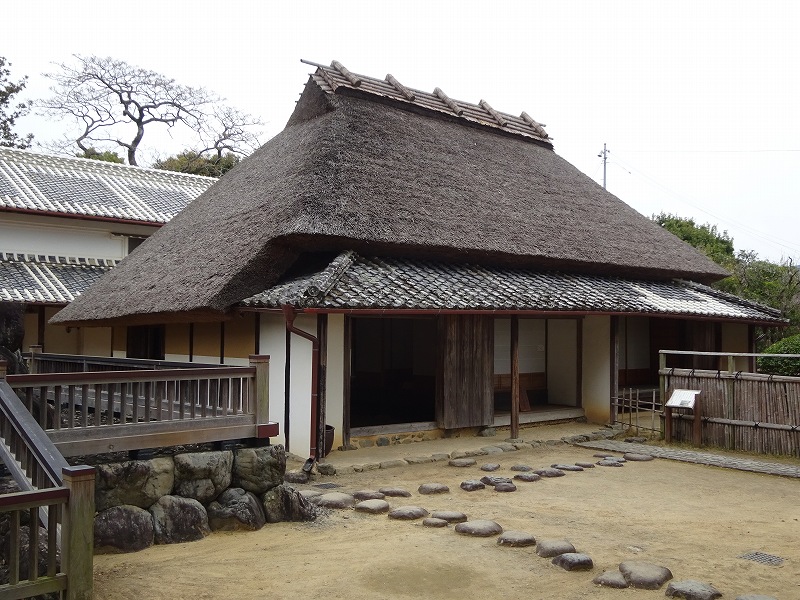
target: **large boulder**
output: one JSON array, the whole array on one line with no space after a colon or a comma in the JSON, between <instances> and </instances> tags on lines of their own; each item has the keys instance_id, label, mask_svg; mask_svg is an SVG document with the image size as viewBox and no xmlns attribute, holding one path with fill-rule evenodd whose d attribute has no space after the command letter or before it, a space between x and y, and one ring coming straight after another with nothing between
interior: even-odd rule
<instances>
[{"instance_id":1,"label":"large boulder","mask_svg":"<svg viewBox=\"0 0 800 600\"><path fill-rule=\"evenodd\" d=\"M146 509L161 497L172 493L175 471L172 457L160 457L150 460L128 461L119 463L101 464L96 467L95 504L96 511L103 511L114 506L131 505Z\"/></svg>"},{"instance_id":2,"label":"large boulder","mask_svg":"<svg viewBox=\"0 0 800 600\"><path fill-rule=\"evenodd\" d=\"M97 514L94 519L94 550L97 554L130 552L142 550L153 545L154 541L154 528L153 517L149 511L133 505L121 505L109 508Z\"/></svg>"},{"instance_id":3,"label":"large boulder","mask_svg":"<svg viewBox=\"0 0 800 600\"><path fill-rule=\"evenodd\" d=\"M160 544L180 543L199 540L210 534L207 512L200 502L195 499L169 495L161 498L148 509L153 517L155 543Z\"/></svg>"},{"instance_id":4,"label":"large boulder","mask_svg":"<svg viewBox=\"0 0 800 600\"><path fill-rule=\"evenodd\" d=\"M240 488L228 488L216 500L211 502L207 509L209 524L212 531L224 530L229 531L252 531L260 529L266 522L263 505L253 493Z\"/></svg>"},{"instance_id":5,"label":"large boulder","mask_svg":"<svg viewBox=\"0 0 800 600\"><path fill-rule=\"evenodd\" d=\"M212 451L195 453L179 454L174 456L175 473L174 494L182 497L194 499L203 504L207 504L212 501L231 485L233 460L233 451Z\"/></svg>"},{"instance_id":6,"label":"large boulder","mask_svg":"<svg viewBox=\"0 0 800 600\"><path fill-rule=\"evenodd\" d=\"M271 523L286 521L307 521L314 520L317 515L317 509L302 495L292 487L284 485L280 485L265 493L262 497L264 511L266 522Z\"/></svg>"},{"instance_id":7,"label":"large boulder","mask_svg":"<svg viewBox=\"0 0 800 600\"><path fill-rule=\"evenodd\" d=\"M233 465L233 485L255 494L259 495L283 483L286 470L286 454L283 445L238 449L235 455Z\"/></svg>"}]
</instances>

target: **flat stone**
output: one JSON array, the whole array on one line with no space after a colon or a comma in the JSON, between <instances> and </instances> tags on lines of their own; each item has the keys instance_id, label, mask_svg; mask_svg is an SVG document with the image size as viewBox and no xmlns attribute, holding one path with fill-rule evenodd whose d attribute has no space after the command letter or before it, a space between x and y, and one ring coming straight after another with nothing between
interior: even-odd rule
<instances>
[{"instance_id":1,"label":"flat stone","mask_svg":"<svg viewBox=\"0 0 800 600\"><path fill-rule=\"evenodd\" d=\"M429 456L420 456L416 457L406 457L405 460L407 464L411 465L431 463L435 461Z\"/></svg>"},{"instance_id":2,"label":"flat stone","mask_svg":"<svg viewBox=\"0 0 800 600\"><path fill-rule=\"evenodd\" d=\"M645 437L638 436L636 437L630 437L624 438L624 442L631 443L635 443L642 444L647 442L649 440Z\"/></svg>"},{"instance_id":3,"label":"flat stone","mask_svg":"<svg viewBox=\"0 0 800 600\"><path fill-rule=\"evenodd\" d=\"M512 492L517 491L517 487L512 483L500 482L493 487L496 492Z\"/></svg>"},{"instance_id":4,"label":"flat stone","mask_svg":"<svg viewBox=\"0 0 800 600\"><path fill-rule=\"evenodd\" d=\"M443 519L433 517L429 517L422 520L422 525L426 527L437 528L442 528L447 526L448 522Z\"/></svg>"},{"instance_id":5,"label":"flat stone","mask_svg":"<svg viewBox=\"0 0 800 600\"><path fill-rule=\"evenodd\" d=\"M618 589L624 589L628 587L628 583L620 571L606 571L595 577L592 582L597 585Z\"/></svg>"},{"instance_id":6,"label":"flat stone","mask_svg":"<svg viewBox=\"0 0 800 600\"><path fill-rule=\"evenodd\" d=\"M495 444L495 446L500 448L503 452L514 452L518 450L514 444L515 443L505 442L502 442Z\"/></svg>"},{"instance_id":7,"label":"flat stone","mask_svg":"<svg viewBox=\"0 0 800 600\"><path fill-rule=\"evenodd\" d=\"M485 456L488 454L485 450L481 449L471 449L473 450L468 450L464 451L464 455L467 456L474 457L481 456Z\"/></svg>"},{"instance_id":8,"label":"flat stone","mask_svg":"<svg viewBox=\"0 0 800 600\"><path fill-rule=\"evenodd\" d=\"M581 467L585 469L590 468L595 468L595 464L590 462L576 462L575 465Z\"/></svg>"},{"instance_id":9,"label":"flat stone","mask_svg":"<svg viewBox=\"0 0 800 600\"><path fill-rule=\"evenodd\" d=\"M360 501L377 499L381 500L385 498L385 494L381 492L373 490L359 490L352 494L355 500Z\"/></svg>"},{"instance_id":10,"label":"flat stone","mask_svg":"<svg viewBox=\"0 0 800 600\"><path fill-rule=\"evenodd\" d=\"M514 443L515 448L518 450L529 450L533 448L532 444L525 442L521 442L517 443Z\"/></svg>"},{"instance_id":11,"label":"flat stone","mask_svg":"<svg viewBox=\"0 0 800 600\"><path fill-rule=\"evenodd\" d=\"M359 512L363 512L371 514L377 514L387 512L389 511L390 507L389 503L382 499L368 499L357 503L355 506L355 510Z\"/></svg>"},{"instance_id":12,"label":"flat stone","mask_svg":"<svg viewBox=\"0 0 800 600\"><path fill-rule=\"evenodd\" d=\"M450 492L449 487L444 484L438 483L426 483L419 486L418 491L420 494L427 495L448 493Z\"/></svg>"},{"instance_id":13,"label":"flat stone","mask_svg":"<svg viewBox=\"0 0 800 600\"><path fill-rule=\"evenodd\" d=\"M618 456L614 454L602 453L595 453L594 452L593 457L604 459L609 458L614 458Z\"/></svg>"},{"instance_id":14,"label":"flat stone","mask_svg":"<svg viewBox=\"0 0 800 600\"><path fill-rule=\"evenodd\" d=\"M469 519L466 514L461 512L455 511L438 510L431 513L431 517L444 520L449 523L458 523L465 522Z\"/></svg>"},{"instance_id":15,"label":"flat stone","mask_svg":"<svg viewBox=\"0 0 800 600\"><path fill-rule=\"evenodd\" d=\"M504 441L507 443L515 445L520 443L524 443L524 440L521 438L506 438Z\"/></svg>"},{"instance_id":16,"label":"flat stone","mask_svg":"<svg viewBox=\"0 0 800 600\"><path fill-rule=\"evenodd\" d=\"M685 600L713 600L722 596L722 593L709 584L693 580L687 580L679 582L671 582L667 588L665 595L668 597L681 598Z\"/></svg>"},{"instance_id":17,"label":"flat stone","mask_svg":"<svg viewBox=\"0 0 800 600\"><path fill-rule=\"evenodd\" d=\"M541 480L541 476L535 473L529 472L522 473L516 474L512 479L525 482L533 482Z\"/></svg>"},{"instance_id":18,"label":"flat stone","mask_svg":"<svg viewBox=\"0 0 800 600\"><path fill-rule=\"evenodd\" d=\"M405 460L400 459L396 459L392 460L383 461L379 463L380 469L384 469L402 467L409 465Z\"/></svg>"},{"instance_id":19,"label":"flat stone","mask_svg":"<svg viewBox=\"0 0 800 600\"><path fill-rule=\"evenodd\" d=\"M500 464L496 463L486 463L480 467L481 470L487 472L492 472L497 470L500 468Z\"/></svg>"},{"instance_id":20,"label":"flat stone","mask_svg":"<svg viewBox=\"0 0 800 600\"><path fill-rule=\"evenodd\" d=\"M556 469L563 471L572 472L579 472L585 470L581 467L576 465L558 464L554 464L550 467Z\"/></svg>"},{"instance_id":21,"label":"flat stone","mask_svg":"<svg viewBox=\"0 0 800 600\"><path fill-rule=\"evenodd\" d=\"M594 565L592 560L588 555L580 553L570 552L568 553L561 554L553 558L552 563L568 571L587 571L592 569Z\"/></svg>"},{"instance_id":22,"label":"flat stone","mask_svg":"<svg viewBox=\"0 0 800 600\"><path fill-rule=\"evenodd\" d=\"M626 453L623 457L625 460L630 461L642 462L655 460L653 456L647 454L637 453Z\"/></svg>"},{"instance_id":23,"label":"flat stone","mask_svg":"<svg viewBox=\"0 0 800 600\"><path fill-rule=\"evenodd\" d=\"M382 487L377 490L386 497L410 497L411 493L406 490L401 488L391 487Z\"/></svg>"},{"instance_id":24,"label":"flat stone","mask_svg":"<svg viewBox=\"0 0 800 600\"><path fill-rule=\"evenodd\" d=\"M565 443L564 441L559 439L560 440L546 440L543 445L550 446L561 446L566 445L566 441Z\"/></svg>"},{"instance_id":25,"label":"flat stone","mask_svg":"<svg viewBox=\"0 0 800 600\"><path fill-rule=\"evenodd\" d=\"M449 465L455 467L467 467L474 466L477 461L473 458L464 457L464 458L451 459L449 462Z\"/></svg>"},{"instance_id":26,"label":"flat stone","mask_svg":"<svg viewBox=\"0 0 800 600\"><path fill-rule=\"evenodd\" d=\"M534 470L531 466L523 464L515 464L510 467L510 470L515 471L522 472L526 472Z\"/></svg>"},{"instance_id":27,"label":"flat stone","mask_svg":"<svg viewBox=\"0 0 800 600\"><path fill-rule=\"evenodd\" d=\"M649 563L637 561L624 561L619 565L619 569L628 584L634 588L654 590L661 588L663 584L673 578L671 571L665 567Z\"/></svg>"},{"instance_id":28,"label":"flat stone","mask_svg":"<svg viewBox=\"0 0 800 600\"><path fill-rule=\"evenodd\" d=\"M470 492L485 489L486 485L482 482L477 480L469 480L463 481L460 485L460 489Z\"/></svg>"},{"instance_id":29,"label":"flat stone","mask_svg":"<svg viewBox=\"0 0 800 600\"><path fill-rule=\"evenodd\" d=\"M508 531L504 531L497 540L498 545L513 547L526 547L535 545L536 541L535 537L529 533L521 531L510 530Z\"/></svg>"},{"instance_id":30,"label":"flat stone","mask_svg":"<svg viewBox=\"0 0 800 600\"><path fill-rule=\"evenodd\" d=\"M512 480L510 478L499 476L483 476L480 481L485 484L491 486L495 486L501 483L511 483Z\"/></svg>"},{"instance_id":31,"label":"flat stone","mask_svg":"<svg viewBox=\"0 0 800 600\"><path fill-rule=\"evenodd\" d=\"M489 537L501 534L503 531L502 527L496 522L489 520L475 520L460 523L456 525L455 530L459 534L478 537Z\"/></svg>"},{"instance_id":32,"label":"flat stone","mask_svg":"<svg viewBox=\"0 0 800 600\"><path fill-rule=\"evenodd\" d=\"M445 461L450 459L450 456L446 453L435 453L431 455L431 457L434 462L438 462Z\"/></svg>"},{"instance_id":33,"label":"flat stone","mask_svg":"<svg viewBox=\"0 0 800 600\"><path fill-rule=\"evenodd\" d=\"M777 600L776 597L758 594L745 594L737 596L735 600Z\"/></svg>"},{"instance_id":34,"label":"flat stone","mask_svg":"<svg viewBox=\"0 0 800 600\"><path fill-rule=\"evenodd\" d=\"M449 454L449 458L452 459L464 458L468 456L466 452L464 451L454 451Z\"/></svg>"},{"instance_id":35,"label":"flat stone","mask_svg":"<svg viewBox=\"0 0 800 600\"><path fill-rule=\"evenodd\" d=\"M552 468L548 468L544 469L539 469L534 471L534 473L539 475L542 477L550 477L548 478L557 477L561 477L565 475L565 472L561 470Z\"/></svg>"},{"instance_id":36,"label":"flat stone","mask_svg":"<svg viewBox=\"0 0 800 600\"><path fill-rule=\"evenodd\" d=\"M482 447L481 450L487 455L499 454L503 453L503 449L497 446L488 446L486 447Z\"/></svg>"},{"instance_id":37,"label":"flat stone","mask_svg":"<svg viewBox=\"0 0 800 600\"><path fill-rule=\"evenodd\" d=\"M611 467L620 467L625 466L621 461L604 459L597 462L596 464L600 466Z\"/></svg>"},{"instance_id":38,"label":"flat stone","mask_svg":"<svg viewBox=\"0 0 800 600\"><path fill-rule=\"evenodd\" d=\"M551 558L562 554L575 552L575 546L566 540L539 540L537 543L537 547L536 552L538 556L545 558Z\"/></svg>"},{"instance_id":39,"label":"flat stone","mask_svg":"<svg viewBox=\"0 0 800 600\"><path fill-rule=\"evenodd\" d=\"M326 508L339 509L347 509L353 507L355 499L352 495L341 492L328 492L316 498L314 503L318 506Z\"/></svg>"},{"instance_id":40,"label":"flat stone","mask_svg":"<svg viewBox=\"0 0 800 600\"><path fill-rule=\"evenodd\" d=\"M402 506L391 510L388 514L388 518L399 520L415 520L429 516L429 512L425 509L421 507L409 505L410 506Z\"/></svg>"},{"instance_id":41,"label":"flat stone","mask_svg":"<svg viewBox=\"0 0 800 600\"><path fill-rule=\"evenodd\" d=\"M492 437L496 435L496 429L493 427L486 427L479 431L478 435L482 437Z\"/></svg>"}]
</instances>

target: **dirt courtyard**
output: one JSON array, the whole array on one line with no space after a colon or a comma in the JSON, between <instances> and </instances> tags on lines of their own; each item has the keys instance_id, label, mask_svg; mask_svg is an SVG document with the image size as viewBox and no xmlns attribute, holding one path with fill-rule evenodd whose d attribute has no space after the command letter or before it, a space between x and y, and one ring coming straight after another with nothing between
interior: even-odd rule
<instances>
[{"instance_id":1,"label":"dirt courtyard","mask_svg":"<svg viewBox=\"0 0 800 600\"><path fill-rule=\"evenodd\" d=\"M526 464L536 468L579 461L597 461L591 450L559 445L479 457L475 467L453 468L446 461L316 479L341 484L339 491L375 490L384 486L403 487L412 493L412 498L386 498L393 507L412 504L431 510L458 510L474 519L492 519L505 529L530 532L538 539L567 539L595 561L592 572L567 572L535 554L535 548L500 547L494 538L469 538L455 533L452 526L443 529L425 528L420 521L392 521L385 515L366 515L352 510L331 512L312 523L279 523L251 533L215 533L200 542L154 547L139 553L95 556L95 598L112 600L255 599L323 598L329 600L440 598L461 600L474 597L535 600L610 599L633 600L664 597L664 591L605 589L590 583L603 570L616 570L622 560L640 560L668 567L677 581L692 579L712 584L731 600L744 593L762 593L782 599L800 598L800 480L660 460L627 463L623 468L599 467L531 483L517 482L517 492L462 491L459 482L485 475L478 466L494 461L502 466L494 475L512 476L511 465ZM770 566L737 557L754 550L784 558L783 566ZM440 482L450 486L450 494L424 496L416 493L420 483Z\"/></svg>"}]
</instances>

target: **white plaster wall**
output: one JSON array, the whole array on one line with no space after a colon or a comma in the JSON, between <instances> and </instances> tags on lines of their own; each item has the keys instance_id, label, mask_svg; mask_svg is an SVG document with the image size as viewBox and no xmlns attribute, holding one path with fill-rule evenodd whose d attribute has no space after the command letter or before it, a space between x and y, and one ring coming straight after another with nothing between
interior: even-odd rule
<instances>
[{"instance_id":1,"label":"white plaster wall","mask_svg":"<svg viewBox=\"0 0 800 600\"><path fill-rule=\"evenodd\" d=\"M548 403L575 406L579 405L578 399L577 380L578 375L577 346L577 332L578 322L573 319L549 319L547 323L547 369Z\"/></svg>"},{"instance_id":2,"label":"white plaster wall","mask_svg":"<svg viewBox=\"0 0 800 600\"><path fill-rule=\"evenodd\" d=\"M521 373L544 372L546 367L545 345L546 333L546 321L542 319L519 319L519 367ZM504 319L496 318L494 322L495 337L494 358L494 374L509 374L511 370L510 345L510 319Z\"/></svg>"},{"instance_id":3,"label":"white plaster wall","mask_svg":"<svg viewBox=\"0 0 800 600\"><path fill-rule=\"evenodd\" d=\"M344 315L338 314L330 314L328 319L327 362L326 409L326 423L336 428L335 432L333 449L342 445L342 437L344 417L344 361L350 358L344 356Z\"/></svg>"},{"instance_id":4,"label":"white plaster wall","mask_svg":"<svg viewBox=\"0 0 800 600\"><path fill-rule=\"evenodd\" d=\"M0 224L0 251L29 254L77 257L122 259L127 253L127 237L112 235L110 231L94 230L82 227L66 226L36 225L24 223L10 223L3 220Z\"/></svg>"},{"instance_id":5,"label":"white plaster wall","mask_svg":"<svg viewBox=\"0 0 800 600\"><path fill-rule=\"evenodd\" d=\"M611 316L588 316L583 319L583 326L582 339L583 343L582 358L582 404L587 420L591 422L604 424L609 421L611 396L611 370L612 366L611 347Z\"/></svg>"},{"instance_id":6,"label":"white plaster wall","mask_svg":"<svg viewBox=\"0 0 800 600\"><path fill-rule=\"evenodd\" d=\"M291 344L290 403L289 451L300 456L308 455L311 446L310 442L311 412L310 402L311 392L311 365L312 347L311 342L296 335L292 335ZM285 321L282 314L263 313L261 319L261 335L259 347L262 354L270 355L270 402L270 419L280 424L280 436L273 441L286 444L285 401ZM295 321L295 326L311 334L316 336L316 316L300 314Z\"/></svg>"}]
</instances>

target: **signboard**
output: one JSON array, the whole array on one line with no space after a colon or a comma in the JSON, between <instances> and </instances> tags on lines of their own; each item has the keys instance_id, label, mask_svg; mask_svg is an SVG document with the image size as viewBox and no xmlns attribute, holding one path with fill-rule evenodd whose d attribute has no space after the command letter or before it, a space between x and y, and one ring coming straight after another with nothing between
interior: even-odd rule
<instances>
[{"instance_id":1,"label":"signboard","mask_svg":"<svg viewBox=\"0 0 800 600\"><path fill-rule=\"evenodd\" d=\"M694 409L695 402L697 393L698 394L702 392L698 390L675 389L666 404L666 407L675 408L683 408Z\"/></svg>"}]
</instances>

